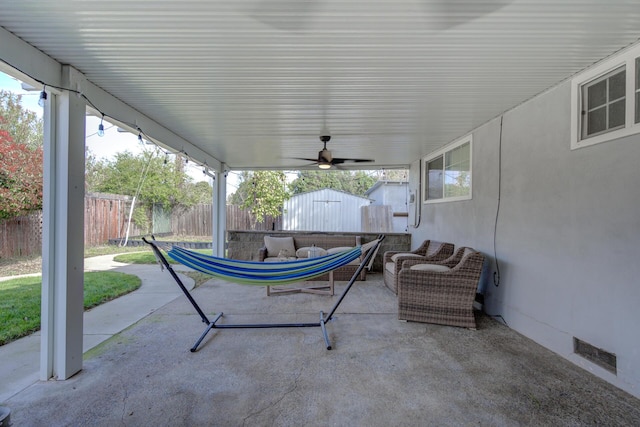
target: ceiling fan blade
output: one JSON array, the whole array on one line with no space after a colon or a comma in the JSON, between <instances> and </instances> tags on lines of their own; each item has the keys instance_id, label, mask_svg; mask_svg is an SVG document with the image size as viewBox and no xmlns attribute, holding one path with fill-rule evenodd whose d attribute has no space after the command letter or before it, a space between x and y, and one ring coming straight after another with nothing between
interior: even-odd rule
<instances>
[{"instance_id":1,"label":"ceiling fan blade","mask_svg":"<svg viewBox=\"0 0 640 427\"><path fill-rule=\"evenodd\" d=\"M302 160L303 160L315 163L318 163L318 161L317 159L303 158L293 157L289 159Z\"/></svg>"},{"instance_id":2,"label":"ceiling fan blade","mask_svg":"<svg viewBox=\"0 0 640 427\"><path fill-rule=\"evenodd\" d=\"M332 162L333 164L354 163L356 163L375 162L375 160L371 159L359 159L339 158L333 158Z\"/></svg>"}]
</instances>

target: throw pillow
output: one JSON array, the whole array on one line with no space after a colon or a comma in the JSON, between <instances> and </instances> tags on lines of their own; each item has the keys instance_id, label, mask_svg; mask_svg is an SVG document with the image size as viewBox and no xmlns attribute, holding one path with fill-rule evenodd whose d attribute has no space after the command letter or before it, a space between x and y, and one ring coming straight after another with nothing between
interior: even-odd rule
<instances>
[{"instance_id":1,"label":"throw pillow","mask_svg":"<svg viewBox=\"0 0 640 427\"><path fill-rule=\"evenodd\" d=\"M296 252L293 237L281 237L265 236L264 239L265 245L267 249L267 256L272 257L279 256L281 251L286 251L289 255L286 256L294 256L295 252Z\"/></svg>"}]
</instances>

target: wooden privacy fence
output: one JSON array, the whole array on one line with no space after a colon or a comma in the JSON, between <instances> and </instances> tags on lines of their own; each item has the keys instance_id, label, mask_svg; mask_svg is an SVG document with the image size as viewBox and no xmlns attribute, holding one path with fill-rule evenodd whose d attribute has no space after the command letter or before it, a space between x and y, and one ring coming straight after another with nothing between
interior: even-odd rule
<instances>
[{"instance_id":1,"label":"wooden privacy fence","mask_svg":"<svg viewBox=\"0 0 640 427\"><path fill-rule=\"evenodd\" d=\"M171 232L175 235L206 236L213 236L212 221L212 205L206 204L193 206L189 208L177 208L173 210L171 217ZM226 230L252 230L252 218L248 211L244 210L237 206L233 205L226 205ZM280 230L282 227L282 217L266 217L262 223L255 223L255 230Z\"/></svg>"},{"instance_id":2,"label":"wooden privacy fence","mask_svg":"<svg viewBox=\"0 0 640 427\"><path fill-rule=\"evenodd\" d=\"M41 253L42 219L42 211L37 211L26 215L6 220L0 221L0 258L4 258L24 256Z\"/></svg>"},{"instance_id":3,"label":"wooden privacy fence","mask_svg":"<svg viewBox=\"0 0 640 427\"><path fill-rule=\"evenodd\" d=\"M92 246L104 244L110 239L121 238L125 237L128 216L131 203L131 198L127 196L104 194L88 194L85 198L84 241L85 246ZM4 258L37 255L41 254L42 238L42 211L37 211L24 216L18 217L8 220L0 221L0 257ZM141 230L132 223L129 233L132 237L141 234Z\"/></svg>"},{"instance_id":4,"label":"wooden privacy fence","mask_svg":"<svg viewBox=\"0 0 640 427\"><path fill-rule=\"evenodd\" d=\"M127 196L104 194L88 194L85 199L84 245L88 247L105 244L111 239L124 239L132 199ZM38 211L24 216L0 222L0 254L2 258L37 255L41 253L42 219L42 212ZM170 214L170 230L173 235L204 236L213 236L212 221L212 204L203 205L186 208L175 208ZM367 206L361 210L363 231L370 232L392 232L392 214L388 206ZM253 221L249 212L237 206L227 205L226 210L227 219L226 230L252 230ZM278 217L268 217L261 223L255 223L254 231L273 231L282 230L282 216ZM149 233L131 223L129 236L134 237ZM155 213L152 217L156 218L159 214ZM152 229L156 230L155 224Z\"/></svg>"},{"instance_id":5,"label":"wooden privacy fence","mask_svg":"<svg viewBox=\"0 0 640 427\"><path fill-rule=\"evenodd\" d=\"M226 215L227 213L226 228L228 230L252 230L252 218L248 211L242 209L238 206L231 205L227 205ZM275 217L267 216L262 223L256 223L254 230L262 230L266 231L271 230L282 230L282 216Z\"/></svg>"},{"instance_id":6,"label":"wooden privacy fence","mask_svg":"<svg viewBox=\"0 0 640 427\"><path fill-rule=\"evenodd\" d=\"M171 234L176 235L203 236L207 236L211 237L213 235L212 222L212 204L202 204L187 208L174 208L171 214Z\"/></svg>"},{"instance_id":7,"label":"wooden privacy fence","mask_svg":"<svg viewBox=\"0 0 640 427\"><path fill-rule=\"evenodd\" d=\"M388 205L369 205L361 208L361 217L362 231L367 232L393 232L393 222L392 224L393 216L392 207Z\"/></svg>"},{"instance_id":8,"label":"wooden privacy fence","mask_svg":"<svg viewBox=\"0 0 640 427\"><path fill-rule=\"evenodd\" d=\"M131 205L131 197L118 195L104 194L90 194L85 197L84 242L85 246L94 246L106 243L109 239L120 238L124 238L126 233L127 222ZM140 234L140 230L136 227L134 223L131 223L129 235L134 236Z\"/></svg>"}]
</instances>

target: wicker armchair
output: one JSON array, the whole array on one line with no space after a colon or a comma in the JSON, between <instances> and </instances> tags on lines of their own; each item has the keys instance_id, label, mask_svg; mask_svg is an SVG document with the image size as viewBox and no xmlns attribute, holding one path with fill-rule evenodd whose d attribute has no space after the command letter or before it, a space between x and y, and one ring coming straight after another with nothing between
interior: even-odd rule
<instances>
[{"instance_id":1,"label":"wicker armchair","mask_svg":"<svg viewBox=\"0 0 640 427\"><path fill-rule=\"evenodd\" d=\"M397 283L398 273L402 267L404 261L410 259L419 259L422 263L429 262L436 262L444 260L451 256L454 250L454 245L450 243L439 242L435 241L426 240L415 250L410 252L394 251L388 251L384 253L383 262L383 277L385 285L397 295Z\"/></svg>"},{"instance_id":2,"label":"wicker armchair","mask_svg":"<svg viewBox=\"0 0 640 427\"><path fill-rule=\"evenodd\" d=\"M484 261L484 255L470 248L460 248L451 258L436 264L428 264L422 263L418 260L404 260L403 267L398 275L398 318L404 320L432 323L476 329L476 325L473 310L473 304Z\"/></svg>"}]
</instances>

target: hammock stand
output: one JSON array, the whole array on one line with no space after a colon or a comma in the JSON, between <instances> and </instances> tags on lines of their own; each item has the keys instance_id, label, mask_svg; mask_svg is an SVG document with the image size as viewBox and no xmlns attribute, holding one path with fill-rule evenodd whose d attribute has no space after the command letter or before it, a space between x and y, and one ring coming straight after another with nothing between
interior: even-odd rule
<instances>
[{"instance_id":1,"label":"hammock stand","mask_svg":"<svg viewBox=\"0 0 640 427\"><path fill-rule=\"evenodd\" d=\"M190 350L192 352L196 351L208 333L213 329L244 329L267 328L291 328L320 327L322 331L325 344L327 350L331 350L332 346L329 340L325 324L330 321L341 303L362 271L372 258L376 254L380 244L384 238L384 234L377 237L375 245L368 249L367 253L345 289L327 315L320 311L318 322L302 323L269 323L247 324L217 324L218 320L224 316L222 312L218 313L213 320L209 319L192 296L160 250L156 241L150 241L143 237L144 242L150 245L162 267L166 268L194 308L202 320L207 326ZM228 280L233 281L232 276ZM269 285L268 281L263 285Z\"/></svg>"}]
</instances>

